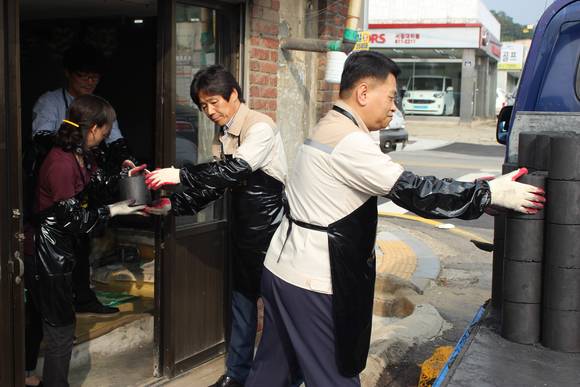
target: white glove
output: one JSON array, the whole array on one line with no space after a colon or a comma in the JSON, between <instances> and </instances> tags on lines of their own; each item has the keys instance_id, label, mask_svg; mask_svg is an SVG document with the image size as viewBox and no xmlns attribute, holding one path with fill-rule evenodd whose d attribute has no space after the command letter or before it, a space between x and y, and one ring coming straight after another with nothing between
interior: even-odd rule
<instances>
[{"instance_id":1,"label":"white glove","mask_svg":"<svg viewBox=\"0 0 580 387\"><path fill-rule=\"evenodd\" d=\"M158 169L146 175L145 181L149 189L157 190L158 189L165 185L175 185L180 183L180 170L173 167L168 168Z\"/></svg>"},{"instance_id":2,"label":"white glove","mask_svg":"<svg viewBox=\"0 0 580 387\"><path fill-rule=\"evenodd\" d=\"M163 216L167 215L170 211L172 207L171 205L171 201L167 198L161 198L160 200L155 203L151 206L146 207L144 210L147 214L151 214L156 215Z\"/></svg>"},{"instance_id":3,"label":"white glove","mask_svg":"<svg viewBox=\"0 0 580 387\"><path fill-rule=\"evenodd\" d=\"M145 205L133 206L132 205L136 200L126 200L119 202L115 203L108 206L110 211L110 216L112 217L120 215L145 215L143 212L146 206Z\"/></svg>"},{"instance_id":4,"label":"white glove","mask_svg":"<svg viewBox=\"0 0 580 387\"><path fill-rule=\"evenodd\" d=\"M543 189L530 185L517 182L516 180L528 172L526 168L520 168L520 169L499 177L488 182L491 193L491 205L501 207L523 213L530 214L536 213L544 207L545 200L544 195L545 193Z\"/></svg>"}]
</instances>

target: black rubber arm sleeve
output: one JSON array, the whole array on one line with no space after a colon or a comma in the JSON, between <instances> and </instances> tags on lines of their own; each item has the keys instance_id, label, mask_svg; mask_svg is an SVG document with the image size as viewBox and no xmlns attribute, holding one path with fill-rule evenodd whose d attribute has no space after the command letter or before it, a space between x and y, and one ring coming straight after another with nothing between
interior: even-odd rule
<instances>
[{"instance_id":1,"label":"black rubber arm sleeve","mask_svg":"<svg viewBox=\"0 0 580 387\"><path fill-rule=\"evenodd\" d=\"M55 132L45 131L40 131L33 136L32 142L37 154L41 154L43 156L47 155L54 145L55 139Z\"/></svg>"},{"instance_id":2,"label":"black rubber arm sleeve","mask_svg":"<svg viewBox=\"0 0 580 387\"><path fill-rule=\"evenodd\" d=\"M119 138L119 139L109 144L107 144L110 162L115 166L120 166L122 162L126 160L130 160L137 164L137 162L131 151L125 138Z\"/></svg>"},{"instance_id":3,"label":"black rubber arm sleeve","mask_svg":"<svg viewBox=\"0 0 580 387\"><path fill-rule=\"evenodd\" d=\"M172 210L175 215L194 215L207 206L207 205L223 196L225 190L207 189L187 189L182 192L173 193L170 198Z\"/></svg>"},{"instance_id":4,"label":"black rubber arm sleeve","mask_svg":"<svg viewBox=\"0 0 580 387\"><path fill-rule=\"evenodd\" d=\"M110 204L118 200L119 186L119 182L122 177L119 173L109 175L106 171L101 168L99 168L92 173L90 180L84 190L88 197L88 202L94 204L100 205L105 204Z\"/></svg>"},{"instance_id":5,"label":"black rubber arm sleeve","mask_svg":"<svg viewBox=\"0 0 580 387\"><path fill-rule=\"evenodd\" d=\"M110 216L110 211L108 207L104 206L96 208L84 208L81 204L79 200L75 198L64 200L55 204L53 208L53 216L47 216L46 221L50 222L51 218L57 222L59 226L70 233L77 234L88 233L98 226L106 224Z\"/></svg>"},{"instance_id":6,"label":"black rubber arm sleeve","mask_svg":"<svg viewBox=\"0 0 580 387\"><path fill-rule=\"evenodd\" d=\"M250 165L244 160L240 158L229 157L224 160L194 165L190 165L183 167L180 171L180 178L181 184L188 188L199 189L222 190L240 185L243 181L249 177L252 172Z\"/></svg>"},{"instance_id":7,"label":"black rubber arm sleeve","mask_svg":"<svg viewBox=\"0 0 580 387\"><path fill-rule=\"evenodd\" d=\"M474 182L463 182L451 179L439 179L433 176L418 176L408 171L404 171L386 197L390 199L396 204L426 218L458 218L467 220L478 218L491 201L491 195L488 183L482 180Z\"/></svg>"},{"instance_id":8,"label":"black rubber arm sleeve","mask_svg":"<svg viewBox=\"0 0 580 387\"><path fill-rule=\"evenodd\" d=\"M103 142L96 148L92 151L95 157L99 166L104 169L110 174L118 173L121 169L121 164L126 160L131 160L135 165L139 165L136 159L132 154L127 142L124 138L121 138L109 144Z\"/></svg>"},{"instance_id":9,"label":"black rubber arm sleeve","mask_svg":"<svg viewBox=\"0 0 580 387\"><path fill-rule=\"evenodd\" d=\"M40 131L34 135L34 137L24 145L23 152L23 160L24 172L28 175L32 176L37 173L44 159L53 147L56 133L47 131Z\"/></svg>"}]
</instances>

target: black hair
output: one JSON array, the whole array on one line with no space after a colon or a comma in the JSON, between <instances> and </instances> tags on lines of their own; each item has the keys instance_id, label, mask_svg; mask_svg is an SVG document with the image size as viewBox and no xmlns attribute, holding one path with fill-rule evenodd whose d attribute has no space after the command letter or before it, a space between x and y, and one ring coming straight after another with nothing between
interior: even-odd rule
<instances>
[{"instance_id":1,"label":"black hair","mask_svg":"<svg viewBox=\"0 0 580 387\"><path fill-rule=\"evenodd\" d=\"M194 75L190 89L190 95L193 101L198 107L201 110L199 95L202 92L209 95L219 95L228 101L234 89L237 91L240 102L245 102L242 95L241 87L232 74L220 65L213 65L199 71Z\"/></svg>"},{"instance_id":2,"label":"black hair","mask_svg":"<svg viewBox=\"0 0 580 387\"><path fill-rule=\"evenodd\" d=\"M88 130L95 125L99 127L106 125L111 126L116 119L116 115L115 111L108 101L98 96L88 94L77 97L71 104L67 113L67 122L63 121L56 134L55 141L55 145L69 151L82 152L83 144L85 136Z\"/></svg>"},{"instance_id":3,"label":"black hair","mask_svg":"<svg viewBox=\"0 0 580 387\"><path fill-rule=\"evenodd\" d=\"M399 75L401 71L397 64L383 54L375 51L357 51L349 55L345 62L341 78L339 97L344 97L346 92L350 90L355 86L357 82L365 78L372 78L383 81L387 79L388 75L391 74L395 77Z\"/></svg>"},{"instance_id":4,"label":"black hair","mask_svg":"<svg viewBox=\"0 0 580 387\"><path fill-rule=\"evenodd\" d=\"M104 59L101 53L93 46L81 44L77 44L66 50L63 55L63 65L64 69L70 72L81 72L102 74L104 66Z\"/></svg>"}]
</instances>

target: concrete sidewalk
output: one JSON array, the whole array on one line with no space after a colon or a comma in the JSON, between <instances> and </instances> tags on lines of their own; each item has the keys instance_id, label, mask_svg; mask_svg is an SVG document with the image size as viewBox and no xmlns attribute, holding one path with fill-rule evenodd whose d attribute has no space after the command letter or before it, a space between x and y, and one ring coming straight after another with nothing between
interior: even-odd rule
<instances>
[{"instance_id":1,"label":"concrete sidewalk","mask_svg":"<svg viewBox=\"0 0 580 387\"><path fill-rule=\"evenodd\" d=\"M495 119L481 120L474 121L470 124L464 124L459 122L459 118L455 117L430 117L406 116L406 128L409 134L410 143L418 139L439 140L450 142L460 142L487 145L497 144L496 137L496 123Z\"/></svg>"}]
</instances>

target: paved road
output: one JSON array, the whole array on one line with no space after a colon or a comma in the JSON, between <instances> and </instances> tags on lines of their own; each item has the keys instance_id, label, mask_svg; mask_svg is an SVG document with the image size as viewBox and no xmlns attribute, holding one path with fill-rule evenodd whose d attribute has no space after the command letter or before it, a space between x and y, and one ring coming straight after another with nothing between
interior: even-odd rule
<instances>
[{"instance_id":1,"label":"paved road","mask_svg":"<svg viewBox=\"0 0 580 387\"><path fill-rule=\"evenodd\" d=\"M495 145L484 145L461 143L452 143L438 148L426 150L394 152L390 154L393 160L400 163L407 169L419 175L433 175L439 177L459 178L463 180L469 180L477 175L500 175L505 146ZM480 219L468 222L456 219L445 222L469 229L493 229L493 218L484 214ZM388 199L380 198L378 203L386 203Z\"/></svg>"},{"instance_id":2,"label":"paved road","mask_svg":"<svg viewBox=\"0 0 580 387\"><path fill-rule=\"evenodd\" d=\"M451 328L445 332L439 339L419 346L410 351L402 362L386 369L382 376L380 385L397 386L417 386L420 370L420 364L429 357L437 346L446 345L454 346L482 303L490 297L492 260L491 253L479 250L469 240L469 236L453 233L448 230L436 228L426 223L393 217L381 218L380 227L386 230L403 230L424 242L438 255L441 265L439 279L426 288L423 294L416 299L416 303L429 303L436 307L440 314L451 324ZM492 145L481 145L455 143L434 149L391 153L392 158L417 174L456 178L466 177L468 181L474 173L493 175L499 175L503 158L503 147ZM484 214L480 219L471 221L447 220L442 222L449 223L489 241L493 240L493 218Z\"/></svg>"}]
</instances>

